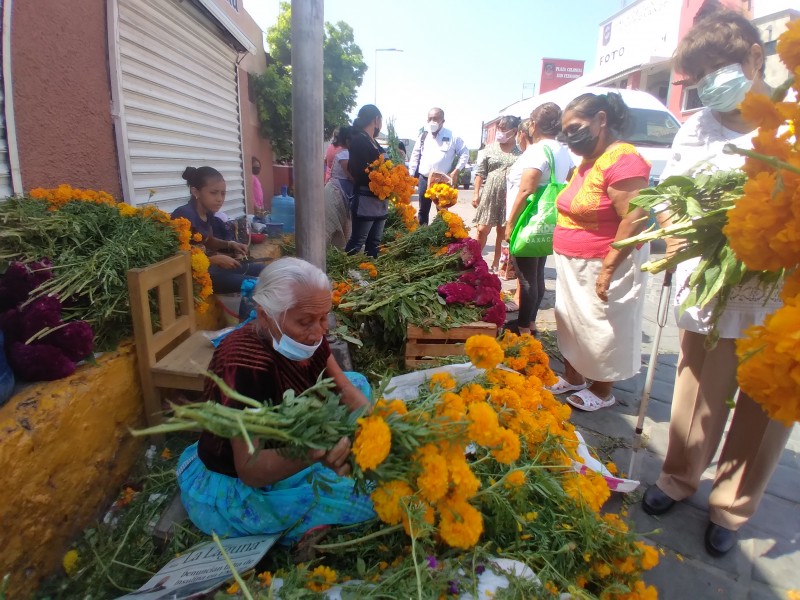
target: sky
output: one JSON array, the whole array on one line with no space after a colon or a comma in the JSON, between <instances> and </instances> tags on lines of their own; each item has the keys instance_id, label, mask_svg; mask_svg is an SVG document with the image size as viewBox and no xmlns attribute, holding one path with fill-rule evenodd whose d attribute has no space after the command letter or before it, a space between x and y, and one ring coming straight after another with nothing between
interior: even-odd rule
<instances>
[{"instance_id":1,"label":"sky","mask_svg":"<svg viewBox=\"0 0 800 600\"><path fill-rule=\"evenodd\" d=\"M534 93L533 85L539 83L542 58L586 59L587 66L593 64L600 22L620 11L630 0L406 0L402 2L377 2L373 0L324 0L325 20L332 22L345 21L351 25L368 69L358 93L356 111L362 104L375 103L381 109L385 122L393 116L399 137L414 138L425 122L429 108L439 106L445 110L446 127L465 140L470 148L479 147L482 122L495 118L502 108ZM280 0L244 0L244 8L264 30L275 24ZM754 16L759 17L796 4L797 0L754 0ZM375 52L380 48L398 48L403 52Z\"/></svg>"},{"instance_id":2,"label":"sky","mask_svg":"<svg viewBox=\"0 0 800 600\"><path fill-rule=\"evenodd\" d=\"M325 0L325 21L350 23L368 68L358 94L356 110L363 104L374 103L381 109L385 123L392 116L400 138L414 138L425 123L429 107L439 106L445 110L445 126L464 139L469 147L476 148L480 145L481 123L495 118L502 108L522 98L533 95L532 83L539 84L542 57L584 59L590 62L594 57L599 23L622 8L622 0L564 0L553 2L545 0L410 0L380 3L373 0ZM276 22L279 0L244 0L244 8L265 31ZM398 48L404 52L377 52L377 89L376 88L376 52L377 48Z\"/></svg>"}]
</instances>

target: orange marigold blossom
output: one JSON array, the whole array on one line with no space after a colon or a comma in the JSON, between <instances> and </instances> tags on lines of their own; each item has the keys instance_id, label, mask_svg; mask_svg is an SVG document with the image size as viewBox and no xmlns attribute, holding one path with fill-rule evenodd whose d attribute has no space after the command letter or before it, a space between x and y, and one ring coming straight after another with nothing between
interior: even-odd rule
<instances>
[{"instance_id":1,"label":"orange marigold blossom","mask_svg":"<svg viewBox=\"0 0 800 600\"><path fill-rule=\"evenodd\" d=\"M337 572L326 566L320 565L310 572L308 578L306 585L307 588L315 592L323 592L331 588L337 579Z\"/></svg>"},{"instance_id":2,"label":"orange marigold blossom","mask_svg":"<svg viewBox=\"0 0 800 600\"><path fill-rule=\"evenodd\" d=\"M465 352L474 366L484 369L493 369L504 359L504 354L502 349L495 339L487 335L476 335L469 338L465 344Z\"/></svg>"},{"instance_id":3,"label":"orange marigold blossom","mask_svg":"<svg viewBox=\"0 0 800 600\"><path fill-rule=\"evenodd\" d=\"M395 525L401 523L405 510L402 502L413 495L414 491L409 484L403 481L396 480L380 485L376 490L371 493L370 497L373 503L376 514L381 521L390 525Z\"/></svg>"},{"instance_id":4,"label":"orange marigold blossom","mask_svg":"<svg viewBox=\"0 0 800 600\"><path fill-rule=\"evenodd\" d=\"M352 453L356 463L361 469L366 470L374 469L384 461L389 454L391 447L391 430L383 418L376 415L358 418L358 428L352 448Z\"/></svg>"},{"instance_id":5,"label":"orange marigold blossom","mask_svg":"<svg viewBox=\"0 0 800 600\"><path fill-rule=\"evenodd\" d=\"M429 502L434 503L441 499L448 492L448 467L447 462L434 445L428 444L418 450L415 458L420 470L416 480L417 486L422 497Z\"/></svg>"},{"instance_id":6,"label":"orange marigold blossom","mask_svg":"<svg viewBox=\"0 0 800 600\"><path fill-rule=\"evenodd\" d=\"M483 518L480 512L464 500L457 498L448 498L439 504L439 513L440 517L439 532L444 542L455 548L468 549L473 547L478 541L483 530Z\"/></svg>"}]
</instances>

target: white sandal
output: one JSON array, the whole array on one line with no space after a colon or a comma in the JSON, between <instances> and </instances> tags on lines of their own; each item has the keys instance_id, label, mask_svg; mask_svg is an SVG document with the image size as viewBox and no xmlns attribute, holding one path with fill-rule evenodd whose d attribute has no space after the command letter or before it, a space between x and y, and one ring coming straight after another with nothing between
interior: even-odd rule
<instances>
[{"instance_id":1,"label":"white sandal","mask_svg":"<svg viewBox=\"0 0 800 600\"><path fill-rule=\"evenodd\" d=\"M588 385L586 382L576 385L568 382L560 376L558 376L558 382L547 389L555 395L565 394L563 393L578 391L586 389Z\"/></svg>"},{"instance_id":2,"label":"white sandal","mask_svg":"<svg viewBox=\"0 0 800 600\"><path fill-rule=\"evenodd\" d=\"M566 401L572 406L580 410L588 412L593 412L603 408L612 406L615 402L615 398L613 394L604 399L601 398L588 389L583 389L567 397ZM580 404L571 399L576 397L583 401Z\"/></svg>"}]
</instances>

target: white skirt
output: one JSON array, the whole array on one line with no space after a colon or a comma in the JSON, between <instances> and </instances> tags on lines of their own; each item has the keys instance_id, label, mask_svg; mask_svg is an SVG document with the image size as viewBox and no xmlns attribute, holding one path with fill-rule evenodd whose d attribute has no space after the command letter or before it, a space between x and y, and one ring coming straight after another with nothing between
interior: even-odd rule
<instances>
[{"instance_id":1,"label":"white skirt","mask_svg":"<svg viewBox=\"0 0 800 600\"><path fill-rule=\"evenodd\" d=\"M641 366L642 320L647 274L641 271L641 266L649 257L649 247L645 246L632 252L616 269L609 287L608 302L604 302L596 295L595 284L602 267L602 259L571 258L555 253L556 276L556 296L555 311L559 349L565 359L583 376L594 381L612 382L628 379L638 373Z\"/></svg>"}]
</instances>

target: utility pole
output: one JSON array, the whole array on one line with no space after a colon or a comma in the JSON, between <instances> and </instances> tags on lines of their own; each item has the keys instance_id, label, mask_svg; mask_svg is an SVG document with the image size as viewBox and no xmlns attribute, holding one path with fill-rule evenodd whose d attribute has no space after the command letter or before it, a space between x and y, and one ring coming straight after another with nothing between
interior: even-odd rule
<instances>
[{"instance_id":1,"label":"utility pole","mask_svg":"<svg viewBox=\"0 0 800 600\"><path fill-rule=\"evenodd\" d=\"M323 43L324 21L323 0L292 0L291 5L292 106L292 115L294 174L296 206L296 244L298 256L326 271L326 259L325 210L323 192L323 136Z\"/></svg>"}]
</instances>

